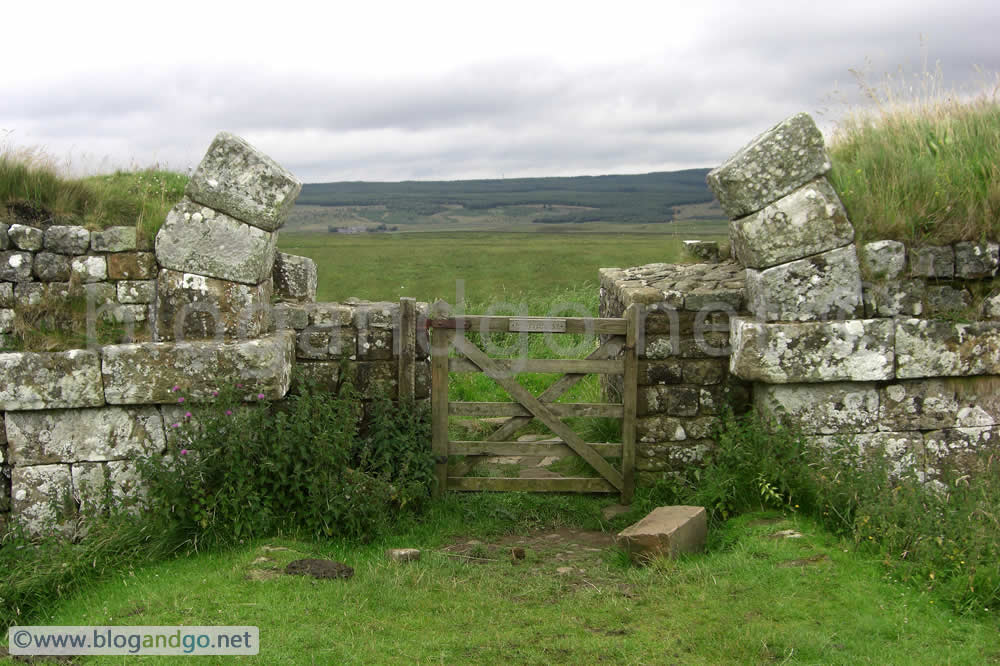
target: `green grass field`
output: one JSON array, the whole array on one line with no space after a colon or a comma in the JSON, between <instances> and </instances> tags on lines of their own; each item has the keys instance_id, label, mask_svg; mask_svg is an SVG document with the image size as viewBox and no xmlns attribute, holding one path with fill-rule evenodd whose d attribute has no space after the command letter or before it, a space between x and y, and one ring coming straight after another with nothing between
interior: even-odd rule
<instances>
[{"instance_id":1,"label":"green grass field","mask_svg":"<svg viewBox=\"0 0 1000 666\"><path fill-rule=\"evenodd\" d=\"M282 251L311 258L317 263L319 275L318 301L341 301L351 297L373 300L396 300L403 295L430 302L440 298L450 303L456 303L456 282L463 281L467 300L517 303L533 294L547 294L589 283L597 290L599 268L632 266L656 262L675 262L683 259L682 240L689 238L712 238L721 240L723 236L589 233L501 233L458 232L410 234L399 233L348 235L324 234L280 234L279 247Z\"/></svg>"}]
</instances>

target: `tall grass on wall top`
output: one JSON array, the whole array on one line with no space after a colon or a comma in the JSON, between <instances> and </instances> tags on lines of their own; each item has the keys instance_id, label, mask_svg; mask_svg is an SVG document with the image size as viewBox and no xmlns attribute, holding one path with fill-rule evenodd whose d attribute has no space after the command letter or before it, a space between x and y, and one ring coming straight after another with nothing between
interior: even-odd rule
<instances>
[{"instance_id":1,"label":"tall grass on wall top","mask_svg":"<svg viewBox=\"0 0 1000 666\"><path fill-rule=\"evenodd\" d=\"M941 91L940 74L924 73L915 87L890 78L879 88L870 85L856 72L862 89L875 106L848 114L838 125L829 145L833 168L830 176L862 240L894 239L918 245L946 244L957 241L1000 240L1000 77L973 96Z\"/></svg>"},{"instance_id":2,"label":"tall grass on wall top","mask_svg":"<svg viewBox=\"0 0 1000 666\"><path fill-rule=\"evenodd\" d=\"M61 174L54 161L38 149L17 149L0 145L0 222L23 222L29 224L73 224L98 229L114 226L136 226L141 238L152 239L171 207L181 199L188 176L153 167L140 170L119 170L111 174L89 176L84 178L68 178Z\"/></svg>"}]
</instances>

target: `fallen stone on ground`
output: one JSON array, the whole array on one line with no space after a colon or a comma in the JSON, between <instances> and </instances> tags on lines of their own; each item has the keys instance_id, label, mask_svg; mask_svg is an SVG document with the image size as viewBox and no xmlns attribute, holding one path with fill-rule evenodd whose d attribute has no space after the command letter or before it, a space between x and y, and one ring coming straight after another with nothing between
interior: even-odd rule
<instances>
[{"instance_id":1,"label":"fallen stone on ground","mask_svg":"<svg viewBox=\"0 0 1000 666\"><path fill-rule=\"evenodd\" d=\"M684 506L664 506L655 509L643 519L620 532L615 538L616 543L628 552L633 561L643 564L657 557L675 557L680 554L700 552L704 549L707 536L707 516L704 507Z\"/></svg>"}]
</instances>

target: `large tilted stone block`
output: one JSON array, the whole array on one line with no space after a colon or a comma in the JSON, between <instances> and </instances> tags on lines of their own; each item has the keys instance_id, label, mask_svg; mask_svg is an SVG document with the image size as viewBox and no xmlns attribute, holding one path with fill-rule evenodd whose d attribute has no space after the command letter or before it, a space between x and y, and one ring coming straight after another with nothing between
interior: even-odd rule
<instances>
[{"instance_id":1,"label":"large tilted stone block","mask_svg":"<svg viewBox=\"0 0 1000 666\"><path fill-rule=\"evenodd\" d=\"M187 200L183 200L171 210L156 237L156 257L161 267L181 272L192 273L238 282L255 285L270 277L274 259L276 238L274 234L249 225L237 219Z\"/></svg>"},{"instance_id":2,"label":"large tilted stone block","mask_svg":"<svg viewBox=\"0 0 1000 666\"><path fill-rule=\"evenodd\" d=\"M184 191L190 199L220 211L232 217L267 231L273 231L281 227L301 190L301 183L295 176L241 138L226 132L220 132L213 141Z\"/></svg>"},{"instance_id":3,"label":"large tilted stone block","mask_svg":"<svg viewBox=\"0 0 1000 666\"><path fill-rule=\"evenodd\" d=\"M732 219L743 217L761 209L830 170L831 164L826 152L822 135L811 117L805 113L800 113L780 123L756 138L740 150L722 165L708 174L707 181L728 216Z\"/></svg>"},{"instance_id":4,"label":"large tilted stone block","mask_svg":"<svg viewBox=\"0 0 1000 666\"><path fill-rule=\"evenodd\" d=\"M55 530L68 534L73 526L66 521L72 511L72 478L69 464L54 464L37 466L15 467L11 470L11 503L12 515L31 534L49 533Z\"/></svg>"},{"instance_id":5,"label":"large tilted stone block","mask_svg":"<svg viewBox=\"0 0 1000 666\"><path fill-rule=\"evenodd\" d=\"M273 273L275 296L277 300L307 303L315 302L316 298L318 276L315 262L309 258L278 252L275 258Z\"/></svg>"},{"instance_id":6,"label":"large tilted stone block","mask_svg":"<svg viewBox=\"0 0 1000 666\"><path fill-rule=\"evenodd\" d=\"M908 319L896 321L896 336L897 377L902 378L996 374L1000 374L1000 322L993 321L977 322L965 324L941 320Z\"/></svg>"},{"instance_id":7,"label":"large tilted stone block","mask_svg":"<svg viewBox=\"0 0 1000 666\"><path fill-rule=\"evenodd\" d=\"M655 509L643 519L620 532L615 538L616 544L625 549L633 560L640 563L645 563L656 557L668 557L672 558L685 553L696 553L704 550L707 537L707 516L704 507L686 506L663 506Z\"/></svg>"},{"instance_id":8,"label":"large tilted stone block","mask_svg":"<svg viewBox=\"0 0 1000 666\"><path fill-rule=\"evenodd\" d=\"M100 359L96 351L74 350L66 352L40 353L0 353L0 376L3 380L0 384L0 410L25 410L94 407L104 404L100 370Z\"/></svg>"},{"instance_id":9,"label":"large tilted stone block","mask_svg":"<svg viewBox=\"0 0 1000 666\"><path fill-rule=\"evenodd\" d=\"M157 341L190 340L213 338L226 339L259 337L268 331L271 321L271 280L254 286L192 274L163 269L159 272L156 296L156 319L154 335Z\"/></svg>"},{"instance_id":10,"label":"large tilted stone block","mask_svg":"<svg viewBox=\"0 0 1000 666\"><path fill-rule=\"evenodd\" d=\"M883 430L933 430L960 427L985 427L1000 424L1000 378L993 376L919 379L891 384L880 389L880 402L879 427Z\"/></svg>"},{"instance_id":11,"label":"large tilted stone block","mask_svg":"<svg viewBox=\"0 0 1000 666\"><path fill-rule=\"evenodd\" d=\"M745 266L757 269L767 268L845 246L854 240L854 230L837 195L824 177L808 183L758 212L730 222L730 238L736 258Z\"/></svg>"},{"instance_id":12,"label":"large tilted stone block","mask_svg":"<svg viewBox=\"0 0 1000 666\"><path fill-rule=\"evenodd\" d=\"M199 401L211 400L213 391L238 384L252 397L261 392L268 399L280 399L288 390L294 356L294 332L282 331L265 338L233 343L200 342L190 343L147 343L104 346L101 351L105 396L110 404L176 404L181 399Z\"/></svg>"},{"instance_id":13,"label":"large tilted stone block","mask_svg":"<svg viewBox=\"0 0 1000 666\"><path fill-rule=\"evenodd\" d=\"M759 410L773 415L783 422L794 427L804 434L825 434L871 432L877 430L879 414L879 395L874 383L837 382L826 384L809 384L759 385L754 392L754 400Z\"/></svg>"},{"instance_id":14,"label":"large tilted stone block","mask_svg":"<svg viewBox=\"0 0 1000 666\"><path fill-rule=\"evenodd\" d=\"M852 244L845 247L763 270L747 269L746 287L749 310L760 319L769 320L800 321L834 319L849 319L862 314L862 284L856 249Z\"/></svg>"},{"instance_id":15,"label":"large tilted stone block","mask_svg":"<svg viewBox=\"0 0 1000 666\"><path fill-rule=\"evenodd\" d=\"M881 381L893 378L894 360L893 321L884 319L765 324L744 318L733 318L731 339L733 352L730 358L730 372L741 379L775 384L850 381Z\"/></svg>"},{"instance_id":16,"label":"large tilted stone block","mask_svg":"<svg viewBox=\"0 0 1000 666\"><path fill-rule=\"evenodd\" d=\"M15 466L90 461L102 461L129 458L137 454L162 451L165 445L163 425L159 410L152 406L136 408L107 407L94 409L48 410L25 412L8 411L6 418L11 460Z\"/></svg>"}]
</instances>

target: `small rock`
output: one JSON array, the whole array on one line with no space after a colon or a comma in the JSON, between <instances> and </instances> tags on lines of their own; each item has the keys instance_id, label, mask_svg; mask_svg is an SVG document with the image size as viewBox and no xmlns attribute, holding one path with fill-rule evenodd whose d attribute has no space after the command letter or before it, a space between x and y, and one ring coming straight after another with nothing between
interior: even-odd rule
<instances>
[{"instance_id":1,"label":"small rock","mask_svg":"<svg viewBox=\"0 0 1000 666\"><path fill-rule=\"evenodd\" d=\"M416 561L420 559L421 553L420 549L410 548L400 548L396 549L391 549L387 550L387 556L392 560L398 562L405 562Z\"/></svg>"},{"instance_id":2,"label":"small rock","mask_svg":"<svg viewBox=\"0 0 1000 666\"><path fill-rule=\"evenodd\" d=\"M789 529L790 530L781 530L768 536L771 538L801 538L803 535L797 531Z\"/></svg>"},{"instance_id":3,"label":"small rock","mask_svg":"<svg viewBox=\"0 0 1000 666\"><path fill-rule=\"evenodd\" d=\"M513 547L511 550L511 556L514 561L520 560L524 560L526 555L524 548L520 547Z\"/></svg>"},{"instance_id":4,"label":"small rock","mask_svg":"<svg viewBox=\"0 0 1000 666\"><path fill-rule=\"evenodd\" d=\"M331 560L323 559L305 558L290 562L285 569L285 574L296 575L309 575L319 579L351 578L354 574L353 568L344 564Z\"/></svg>"},{"instance_id":5,"label":"small rock","mask_svg":"<svg viewBox=\"0 0 1000 666\"><path fill-rule=\"evenodd\" d=\"M564 575L569 574L574 572L574 567L560 567L556 569L557 574Z\"/></svg>"}]
</instances>

